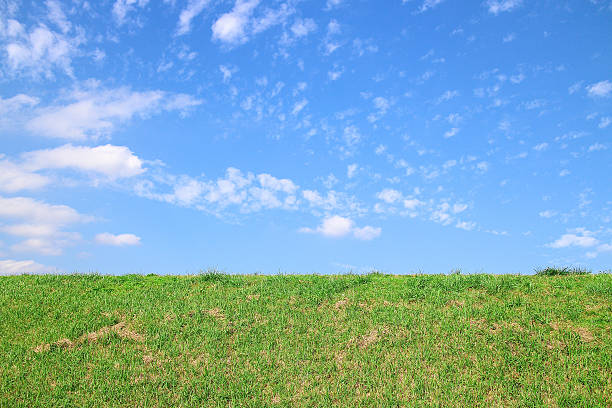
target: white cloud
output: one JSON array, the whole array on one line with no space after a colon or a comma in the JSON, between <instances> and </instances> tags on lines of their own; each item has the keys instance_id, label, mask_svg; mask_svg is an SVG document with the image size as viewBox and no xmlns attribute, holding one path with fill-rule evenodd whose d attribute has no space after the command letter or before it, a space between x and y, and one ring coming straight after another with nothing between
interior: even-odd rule
<instances>
[{"instance_id":1,"label":"white cloud","mask_svg":"<svg viewBox=\"0 0 612 408\"><path fill-rule=\"evenodd\" d=\"M326 7L327 10L337 7L342 4L343 0L327 0Z\"/></svg>"},{"instance_id":2,"label":"white cloud","mask_svg":"<svg viewBox=\"0 0 612 408\"><path fill-rule=\"evenodd\" d=\"M37 105L39 103L39 99L35 97L30 96L23 94L18 94L10 98L4 99L0 96L0 115L7 115L18 111L27 106L30 107Z\"/></svg>"},{"instance_id":3,"label":"white cloud","mask_svg":"<svg viewBox=\"0 0 612 408\"><path fill-rule=\"evenodd\" d=\"M20 166L6 160L0 160L0 191L12 193L23 190L34 190L39 189L49 184L51 180L47 177L25 170Z\"/></svg>"},{"instance_id":4,"label":"white cloud","mask_svg":"<svg viewBox=\"0 0 612 408\"><path fill-rule=\"evenodd\" d=\"M352 164L347 166L347 177L350 179L354 177L355 176L358 169L358 165L356 164Z\"/></svg>"},{"instance_id":5,"label":"white cloud","mask_svg":"<svg viewBox=\"0 0 612 408\"><path fill-rule=\"evenodd\" d=\"M419 12L424 12L435 7L444 1L445 0L424 0L424 1L419 9ZM405 2L405 0L404 0L404 4Z\"/></svg>"},{"instance_id":6,"label":"white cloud","mask_svg":"<svg viewBox=\"0 0 612 408\"><path fill-rule=\"evenodd\" d=\"M220 65L219 68L223 76L223 82L226 83L231 79L232 75L238 71L237 67L226 66L224 65Z\"/></svg>"},{"instance_id":7,"label":"white cloud","mask_svg":"<svg viewBox=\"0 0 612 408\"><path fill-rule=\"evenodd\" d=\"M445 202L438 205L436 209L431 212L430 219L435 222L437 222L443 225L447 225L452 222L452 218L448 212L450 209L450 205Z\"/></svg>"},{"instance_id":8,"label":"white cloud","mask_svg":"<svg viewBox=\"0 0 612 408\"><path fill-rule=\"evenodd\" d=\"M296 195L299 187L288 179L280 179L265 173L256 176L250 172L245 174L238 169L229 167L226 172L225 176L214 180L200 180L185 176L170 176L158 177L153 180L145 180L138 183L135 190L136 194L143 197L187 207L191 207L212 213L218 216L226 214L225 208L236 205L241 213L247 213L259 211L263 209L273 209L278 208L288 210L297 209L298 201ZM156 192L165 186L169 187L171 191L164 193Z\"/></svg>"},{"instance_id":9,"label":"white cloud","mask_svg":"<svg viewBox=\"0 0 612 408\"><path fill-rule=\"evenodd\" d=\"M362 228L354 228L353 233L354 237L361 240L371 240L376 238L380 236L382 231L383 230L379 227L366 226Z\"/></svg>"},{"instance_id":10,"label":"white cloud","mask_svg":"<svg viewBox=\"0 0 612 408\"><path fill-rule=\"evenodd\" d=\"M442 166L444 170L448 170L456 166L457 164L457 160L451 159L453 160L447 160Z\"/></svg>"},{"instance_id":11,"label":"white cloud","mask_svg":"<svg viewBox=\"0 0 612 408\"><path fill-rule=\"evenodd\" d=\"M341 32L341 27L337 20L331 19L327 26L327 32L325 37L323 41L323 51L325 55L330 55L343 45L343 43L337 40L336 36Z\"/></svg>"},{"instance_id":12,"label":"white cloud","mask_svg":"<svg viewBox=\"0 0 612 408\"><path fill-rule=\"evenodd\" d=\"M156 112L178 110L183 112L203 102L185 94L170 94L160 91L135 92L127 88L122 88L107 90L98 89L97 84L93 84L91 89L73 91L68 98L73 102L40 109L35 117L28 122L27 129L35 133L50 137L75 140L95 139L109 134L118 123L125 122L137 115L145 117Z\"/></svg>"},{"instance_id":13,"label":"white cloud","mask_svg":"<svg viewBox=\"0 0 612 408\"><path fill-rule=\"evenodd\" d=\"M481 172L485 172L488 171L489 167L489 163L485 161L483 161L476 164L476 169Z\"/></svg>"},{"instance_id":14,"label":"white cloud","mask_svg":"<svg viewBox=\"0 0 612 408\"><path fill-rule=\"evenodd\" d=\"M11 225L0 227L2 232L12 235L16 236L29 237L47 237L56 234L56 226L51 225L47 224L14 224Z\"/></svg>"},{"instance_id":15,"label":"white cloud","mask_svg":"<svg viewBox=\"0 0 612 408\"><path fill-rule=\"evenodd\" d=\"M455 90L449 91L451 90L447 90L437 99L437 103L439 104L446 101L450 100L458 96L459 96L459 91Z\"/></svg>"},{"instance_id":16,"label":"white cloud","mask_svg":"<svg viewBox=\"0 0 612 408\"><path fill-rule=\"evenodd\" d=\"M20 23L18 21L11 18L6 19L8 20L2 20L3 26L0 26L3 32L0 32L0 34L4 34L9 37L16 37L22 35L26 32L25 27ZM13 13L7 13L13 18L16 10L13 10ZM5 25L7 27L2 27Z\"/></svg>"},{"instance_id":17,"label":"white cloud","mask_svg":"<svg viewBox=\"0 0 612 408\"><path fill-rule=\"evenodd\" d=\"M539 151L543 151L547 149L549 145L545 142L543 142L533 147L534 150Z\"/></svg>"},{"instance_id":18,"label":"white cloud","mask_svg":"<svg viewBox=\"0 0 612 408\"><path fill-rule=\"evenodd\" d=\"M589 96L594 97L609 97L612 92L612 83L608 80L604 80L588 86L586 87Z\"/></svg>"},{"instance_id":19,"label":"white cloud","mask_svg":"<svg viewBox=\"0 0 612 408\"><path fill-rule=\"evenodd\" d=\"M91 175L100 175L111 181L116 179L132 177L141 174L146 170L142 167L144 163L126 147L122 146L105 145L94 147L65 145L57 148L41 150L23 153L19 162L14 162L7 159L3 160L0 154L0 191L12 193L23 190L36 190L47 186L53 182L53 178L46 174L38 174L37 172L47 170L70 169L87 173ZM101 180L93 179L96 183Z\"/></svg>"},{"instance_id":20,"label":"white cloud","mask_svg":"<svg viewBox=\"0 0 612 408\"><path fill-rule=\"evenodd\" d=\"M543 218L551 218L555 216L556 216L557 212L552 210L547 210L539 212L539 216Z\"/></svg>"},{"instance_id":21,"label":"white cloud","mask_svg":"<svg viewBox=\"0 0 612 408\"><path fill-rule=\"evenodd\" d=\"M453 205L452 210L454 214L460 213L464 211L468 208L468 205L464 204L457 203Z\"/></svg>"},{"instance_id":22,"label":"white cloud","mask_svg":"<svg viewBox=\"0 0 612 408\"><path fill-rule=\"evenodd\" d=\"M338 42L334 41L326 41L324 45L325 52L325 55L330 55L343 45L342 44Z\"/></svg>"},{"instance_id":23,"label":"white cloud","mask_svg":"<svg viewBox=\"0 0 612 408\"><path fill-rule=\"evenodd\" d=\"M332 216L324 219L320 227L318 227L318 232L325 236L332 237L341 237L351 233L353 226L354 222L350 219L339 216Z\"/></svg>"},{"instance_id":24,"label":"white cloud","mask_svg":"<svg viewBox=\"0 0 612 408\"><path fill-rule=\"evenodd\" d=\"M404 200L403 204L405 208L409 210L413 210L417 208L419 206L424 204L423 202L417 199L413 198L412 199L408 199Z\"/></svg>"},{"instance_id":25,"label":"white cloud","mask_svg":"<svg viewBox=\"0 0 612 408\"><path fill-rule=\"evenodd\" d=\"M314 20L308 18L306 19L297 19L291 27L291 30L295 37L299 38L304 37L313 32L318 28Z\"/></svg>"},{"instance_id":26,"label":"white cloud","mask_svg":"<svg viewBox=\"0 0 612 408\"><path fill-rule=\"evenodd\" d=\"M312 190L302 190L302 196L307 202L311 209L315 209L314 213L320 216L319 208L327 212L341 212L359 214L365 213L365 211L356 200L354 197L341 192L337 192L333 190L328 191L326 196L322 196L318 191Z\"/></svg>"},{"instance_id":27,"label":"white cloud","mask_svg":"<svg viewBox=\"0 0 612 408\"><path fill-rule=\"evenodd\" d=\"M505 36L504 35L503 42L506 43L511 42L515 40L516 39L516 35L515 33L511 33Z\"/></svg>"},{"instance_id":28,"label":"white cloud","mask_svg":"<svg viewBox=\"0 0 612 408\"><path fill-rule=\"evenodd\" d=\"M257 180L258 180L262 188L267 189L274 191L278 191L283 192L289 194L295 194L298 188L291 180L287 179L279 179L266 173L257 175Z\"/></svg>"},{"instance_id":29,"label":"white cloud","mask_svg":"<svg viewBox=\"0 0 612 408\"><path fill-rule=\"evenodd\" d=\"M257 34L264 31L273 26L280 24L284 24L289 17L295 13L295 8L287 2L280 3L279 9L266 9L262 16L253 18L251 22L251 28L252 34Z\"/></svg>"},{"instance_id":30,"label":"white cloud","mask_svg":"<svg viewBox=\"0 0 612 408\"><path fill-rule=\"evenodd\" d=\"M72 169L105 175L111 180L136 176L144 172L142 161L132 153L130 149L124 146L105 145L93 147L75 146L69 144L56 148L29 152L22 155L25 169L33 171L44 169Z\"/></svg>"},{"instance_id":31,"label":"white cloud","mask_svg":"<svg viewBox=\"0 0 612 408\"><path fill-rule=\"evenodd\" d=\"M612 117L602 117L598 125L599 128L603 129L609 126L612 122Z\"/></svg>"},{"instance_id":32,"label":"white cloud","mask_svg":"<svg viewBox=\"0 0 612 408\"><path fill-rule=\"evenodd\" d=\"M386 188L376 194L376 197L381 200L387 203L392 204L402 199L402 195L399 191L392 189Z\"/></svg>"},{"instance_id":33,"label":"white cloud","mask_svg":"<svg viewBox=\"0 0 612 408\"><path fill-rule=\"evenodd\" d=\"M460 129L455 127L445 132L444 136L445 138L449 138L454 136L458 133Z\"/></svg>"},{"instance_id":34,"label":"white cloud","mask_svg":"<svg viewBox=\"0 0 612 408\"><path fill-rule=\"evenodd\" d=\"M45 4L46 4L48 11L48 18L61 29L61 30L65 35L71 28L71 24L67 19L63 11L59 2L55 0L46 0Z\"/></svg>"},{"instance_id":35,"label":"white cloud","mask_svg":"<svg viewBox=\"0 0 612 408\"><path fill-rule=\"evenodd\" d=\"M544 100L540 99L536 99L526 102L525 101L522 105L526 108L524 109L530 110L537 109L545 107L548 103Z\"/></svg>"},{"instance_id":36,"label":"white cloud","mask_svg":"<svg viewBox=\"0 0 612 408\"><path fill-rule=\"evenodd\" d=\"M251 15L255 7L259 4L259 0L237 0L231 12L225 13L212 24L213 39L229 44L237 44L245 42L248 40L246 29Z\"/></svg>"},{"instance_id":37,"label":"white cloud","mask_svg":"<svg viewBox=\"0 0 612 408\"><path fill-rule=\"evenodd\" d=\"M387 147L386 146L381 144L376 147L375 152L376 155L380 155L384 153L387 149Z\"/></svg>"},{"instance_id":38,"label":"white cloud","mask_svg":"<svg viewBox=\"0 0 612 408\"><path fill-rule=\"evenodd\" d=\"M57 256L62 254L64 247L72 245L75 242L80 239L80 235L76 233L72 233L58 232L52 237L29 238L23 241L17 243L11 246L11 251L18 252L35 253L47 256Z\"/></svg>"},{"instance_id":39,"label":"white cloud","mask_svg":"<svg viewBox=\"0 0 612 408\"><path fill-rule=\"evenodd\" d=\"M16 252L33 252L45 255L60 255L63 248L79 240L81 236L77 233L63 231L62 228L72 224L92 221L92 217L82 215L72 208L64 205L52 205L24 197L18 197L8 198L0 197L0 219L20 220L20 223L0 226L0 231L13 236L22 237L26 239L11 246L12 250Z\"/></svg>"},{"instance_id":40,"label":"white cloud","mask_svg":"<svg viewBox=\"0 0 612 408\"><path fill-rule=\"evenodd\" d=\"M344 68L334 68L334 70L328 71L328 76L330 80L335 81L339 79L342 75L344 71Z\"/></svg>"},{"instance_id":41,"label":"white cloud","mask_svg":"<svg viewBox=\"0 0 612 408\"><path fill-rule=\"evenodd\" d=\"M587 230L583 229L576 229L575 231L565 234L564 234L558 239L553 242L546 245L551 248L565 248L575 246L585 248L596 246L599 242L593 235L592 237L593 233Z\"/></svg>"},{"instance_id":42,"label":"white cloud","mask_svg":"<svg viewBox=\"0 0 612 408\"><path fill-rule=\"evenodd\" d=\"M597 250L600 252L612 252L612 244L603 244L599 246L598 246Z\"/></svg>"},{"instance_id":43,"label":"white cloud","mask_svg":"<svg viewBox=\"0 0 612 408\"><path fill-rule=\"evenodd\" d=\"M131 11L137 6L142 8L148 4L149 0L116 0L113 6L112 12L118 24L120 25L126 22L127 14Z\"/></svg>"},{"instance_id":44,"label":"white cloud","mask_svg":"<svg viewBox=\"0 0 612 408\"><path fill-rule=\"evenodd\" d=\"M233 168L228 168L226 172L226 177L217 179L216 182L208 184L204 195L205 200L211 203L218 203L223 207L232 204L240 204L246 201L247 197L247 192L245 188L253 183L254 175L250 173L244 175L240 170Z\"/></svg>"},{"instance_id":45,"label":"white cloud","mask_svg":"<svg viewBox=\"0 0 612 408\"><path fill-rule=\"evenodd\" d=\"M502 12L510 11L518 7L522 4L522 0L488 0L486 3L489 12L496 15Z\"/></svg>"},{"instance_id":46,"label":"white cloud","mask_svg":"<svg viewBox=\"0 0 612 408\"><path fill-rule=\"evenodd\" d=\"M581 89L584 81L580 81L575 83L568 88L568 92L570 95L575 93Z\"/></svg>"},{"instance_id":47,"label":"white cloud","mask_svg":"<svg viewBox=\"0 0 612 408\"><path fill-rule=\"evenodd\" d=\"M514 84L518 84L522 82L525 78L525 76L523 73L519 73L519 74L511 76L510 79L510 81Z\"/></svg>"},{"instance_id":48,"label":"white cloud","mask_svg":"<svg viewBox=\"0 0 612 408\"><path fill-rule=\"evenodd\" d=\"M297 115L308 103L309 102L305 99L302 99L302 100L295 102L295 103L292 110L292 115Z\"/></svg>"},{"instance_id":49,"label":"white cloud","mask_svg":"<svg viewBox=\"0 0 612 408\"><path fill-rule=\"evenodd\" d=\"M609 244L605 243L607 244L602 244L597 247L594 251L587 252L586 255L587 258L596 258L600 253L611 252L612 252L612 244Z\"/></svg>"},{"instance_id":50,"label":"white cloud","mask_svg":"<svg viewBox=\"0 0 612 408\"><path fill-rule=\"evenodd\" d=\"M508 155L506 160L512 160L523 159L527 157L528 156L528 152L521 152L511 156L509 155Z\"/></svg>"},{"instance_id":51,"label":"white cloud","mask_svg":"<svg viewBox=\"0 0 612 408\"><path fill-rule=\"evenodd\" d=\"M360 142L362 137L357 127L353 125L344 128L343 134L344 136L344 140L347 146L353 146L359 143Z\"/></svg>"},{"instance_id":52,"label":"white cloud","mask_svg":"<svg viewBox=\"0 0 612 408\"><path fill-rule=\"evenodd\" d=\"M55 271L55 269L38 263L32 260L24 260L20 261L8 259L3 259L5 260L0 260L0 276L16 275L27 274L34 274L51 273Z\"/></svg>"},{"instance_id":53,"label":"white cloud","mask_svg":"<svg viewBox=\"0 0 612 408\"><path fill-rule=\"evenodd\" d=\"M426 60L433 56L435 53L434 49L430 49L427 53L420 57L419 60Z\"/></svg>"},{"instance_id":54,"label":"white cloud","mask_svg":"<svg viewBox=\"0 0 612 408\"><path fill-rule=\"evenodd\" d=\"M450 113L446 118L446 119L449 123L450 124L454 125L458 124L462 122L463 118L460 114L456 113Z\"/></svg>"},{"instance_id":55,"label":"white cloud","mask_svg":"<svg viewBox=\"0 0 612 408\"><path fill-rule=\"evenodd\" d=\"M328 23L327 30L327 32L328 36L340 33L341 31L340 25L337 20L333 19Z\"/></svg>"},{"instance_id":56,"label":"white cloud","mask_svg":"<svg viewBox=\"0 0 612 408\"><path fill-rule=\"evenodd\" d=\"M391 102L387 99L383 97L375 97L372 101L375 108L377 110L375 114L370 114L367 119L372 123L382 118L387 112L391 105Z\"/></svg>"},{"instance_id":57,"label":"white cloud","mask_svg":"<svg viewBox=\"0 0 612 408\"><path fill-rule=\"evenodd\" d=\"M12 219L21 219L42 224L60 226L68 225L73 223L90 221L91 217L81 215L77 211L70 207L63 205L52 205L26 197L19 197L5 198L0 196L0 217Z\"/></svg>"},{"instance_id":58,"label":"white cloud","mask_svg":"<svg viewBox=\"0 0 612 408\"><path fill-rule=\"evenodd\" d=\"M15 75L22 75L37 78L41 76L52 78L54 69L57 69L72 77L72 58L77 54L79 45L85 40L79 36L71 38L63 34L53 31L43 24L39 24L28 33L21 24L14 20L8 20L9 24L8 35L4 49L7 60L5 65L8 73Z\"/></svg>"},{"instance_id":59,"label":"white cloud","mask_svg":"<svg viewBox=\"0 0 612 408\"><path fill-rule=\"evenodd\" d=\"M608 148L606 146L600 143L596 143L589 146L588 151L591 152L605 150Z\"/></svg>"},{"instance_id":60,"label":"white cloud","mask_svg":"<svg viewBox=\"0 0 612 408\"><path fill-rule=\"evenodd\" d=\"M129 246L140 245L141 241L141 238L133 234L120 234L116 235L109 233L100 233L95 236L96 243L104 245L117 246Z\"/></svg>"},{"instance_id":61,"label":"white cloud","mask_svg":"<svg viewBox=\"0 0 612 408\"><path fill-rule=\"evenodd\" d=\"M211 0L190 0L186 8L182 10L180 14L179 19L177 30L177 35L182 35L188 33L191 29L191 21L200 14L209 2Z\"/></svg>"},{"instance_id":62,"label":"white cloud","mask_svg":"<svg viewBox=\"0 0 612 408\"><path fill-rule=\"evenodd\" d=\"M316 229L306 228L301 228L299 232L310 233L317 233L327 237L338 238L352 235L356 238L362 240L371 240L381 235L381 228L369 226L365 226L361 228L355 226L354 220L336 215L335 215L324 218L321 224Z\"/></svg>"},{"instance_id":63,"label":"white cloud","mask_svg":"<svg viewBox=\"0 0 612 408\"><path fill-rule=\"evenodd\" d=\"M377 45L373 43L373 39L364 40L357 38L353 40L353 47L354 51L357 55L361 57L367 52L372 53L376 53L379 49Z\"/></svg>"},{"instance_id":64,"label":"white cloud","mask_svg":"<svg viewBox=\"0 0 612 408\"><path fill-rule=\"evenodd\" d=\"M456 224L457 229L458 228L463 229L467 231L469 231L473 230L476 226L477 225L473 222L461 221Z\"/></svg>"}]
</instances>

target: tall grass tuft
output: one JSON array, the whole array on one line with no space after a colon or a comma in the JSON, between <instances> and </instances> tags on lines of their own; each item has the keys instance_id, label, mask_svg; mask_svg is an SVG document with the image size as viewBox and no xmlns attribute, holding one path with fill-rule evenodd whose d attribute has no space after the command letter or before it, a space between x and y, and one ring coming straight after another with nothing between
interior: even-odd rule
<instances>
[{"instance_id":1,"label":"tall grass tuft","mask_svg":"<svg viewBox=\"0 0 612 408\"><path fill-rule=\"evenodd\" d=\"M554 267L536 268L535 271L536 275L546 276L569 275L584 275L591 274L591 271L587 270L583 268L575 267L556 267L552 266Z\"/></svg>"}]
</instances>

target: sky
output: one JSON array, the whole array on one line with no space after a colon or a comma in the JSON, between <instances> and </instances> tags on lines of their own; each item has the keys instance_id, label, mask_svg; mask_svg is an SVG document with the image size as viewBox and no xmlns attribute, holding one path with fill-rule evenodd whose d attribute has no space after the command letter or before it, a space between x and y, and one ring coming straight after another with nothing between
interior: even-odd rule
<instances>
[{"instance_id":1,"label":"sky","mask_svg":"<svg viewBox=\"0 0 612 408\"><path fill-rule=\"evenodd\" d=\"M376 270L386 273L530 273L542 266L579 266L598 272L612 267L612 0L386 0L382 1L318 0L0 0L0 273L192 274L212 267L228 273L360 273Z\"/></svg>"}]
</instances>

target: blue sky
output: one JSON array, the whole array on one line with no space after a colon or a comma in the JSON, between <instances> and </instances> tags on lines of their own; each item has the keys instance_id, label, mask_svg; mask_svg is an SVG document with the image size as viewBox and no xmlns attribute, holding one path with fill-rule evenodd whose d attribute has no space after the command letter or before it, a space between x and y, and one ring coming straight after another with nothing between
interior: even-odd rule
<instances>
[{"instance_id":1,"label":"blue sky","mask_svg":"<svg viewBox=\"0 0 612 408\"><path fill-rule=\"evenodd\" d=\"M377 270L390 273L445 273L458 268L466 272L529 273L539 265L575 265L597 270L610 269L612 259L612 2L608 0L542 1L510 0L408 0L368 1L330 0L190 0L24 1L0 0L0 274L88 271L107 273L193 273L212 266L231 273L332 273Z\"/></svg>"}]
</instances>

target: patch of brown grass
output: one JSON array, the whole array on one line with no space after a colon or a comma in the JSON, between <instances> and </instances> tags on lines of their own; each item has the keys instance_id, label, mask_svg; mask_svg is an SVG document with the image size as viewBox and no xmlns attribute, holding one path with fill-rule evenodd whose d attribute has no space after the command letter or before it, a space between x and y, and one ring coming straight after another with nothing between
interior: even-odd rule
<instances>
[{"instance_id":1,"label":"patch of brown grass","mask_svg":"<svg viewBox=\"0 0 612 408\"><path fill-rule=\"evenodd\" d=\"M213 317L218 320L225 320L225 316L223 312L218 308L215 308L205 311L205 313L212 317Z\"/></svg>"},{"instance_id":2,"label":"patch of brown grass","mask_svg":"<svg viewBox=\"0 0 612 408\"><path fill-rule=\"evenodd\" d=\"M382 329L375 328L371 330L368 334L362 336L357 339L354 339L348 342L350 343L355 342L361 349L365 349L379 341L383 336L388 334L390 330L386 327L380 328Z\"/></svg>"},{"instance_id":3,"label":"patch of brown grass","mask_svg":"<svg viewBox=\"0 0 612 408\"><path fill-rule=\"evenodd\" d=\"M591 342L595 339L592 333L586 328L582 327L579 327L574 330L580 337L583 342Z\"/></svg>"},{"instance_id":4,"label":"patch of brown grass","mask_svg":"<svg viewBox=\"0 0 612 408\"><path fill-rule=\"evenodd\" d=\"M458 307L456 308L462 307L465 305L465 301L461 300L456 300L455 299L448 301L446 304L447 307Z\"/></svg>"},{"instance_id":5,"label":"patch of brown grass","mask_svg":"<svg viewBox=\"0 0 612 408\"><path fill-rule=\"evenodd\" d=\"M343 309L344 308L349 304L349 300L345 298L340 300L339 300L334 304L334 308L337 310Z\"/></svg>"},{"instance_id":6,"label":"patch of brown grass","mask_svg":"<svg viewBox=\"0 0 612 408\"><path fill-rule=\"evenodd\" d=\"M563 329L572 331L577 334L578 334L582 342L589 343L595 341L595 337L591 331L587 328L583 327L576 327L569 322L565 322L561 321L562 322L552 322L548 324L554 331L558 331Z\"/></svg>"},{"instance_id":7,"label":"patch of brown grass","mask_svg":"<svg viewBox=\"0 0 612 408\"><path fill-rule=\"evenodd\" d=\"M111 333L117 334L120 338L142 343L144 337L138 333L129 329L125 322L120 322L112 326L105 326L94 332L85 333L75 340L64 338L52 343L47 343L37 346L32 350L36 353L38 353L50 351L51 347L57 347L63 349L71 349L85 343L95 343L99 340L106 337Z\"/></svg>"}]
</instances>

